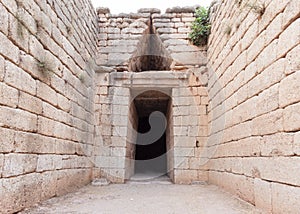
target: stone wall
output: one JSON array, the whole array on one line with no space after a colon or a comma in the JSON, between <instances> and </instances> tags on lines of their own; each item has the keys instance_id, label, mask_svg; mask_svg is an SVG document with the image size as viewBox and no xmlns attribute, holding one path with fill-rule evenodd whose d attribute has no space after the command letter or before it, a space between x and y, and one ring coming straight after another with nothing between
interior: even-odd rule
<instances>
[{"instance_id":1,"label":"stone wall","mask_svg":"<svg viewBox=\"0 0 300 214\"><path fill-rule=\"evenodd\" d=\"M93 82L94 72L92 68L96 49L97 17L89 0L77 1L43 0L20 0L16 1L4 0L0 2L1 23L0 28L0 144L0 207L1 213L13 213L47 198L63 194L75 188L86 184L91 180L93 163L89 158L93 150L93 134L94 130L93 105Z\"/></svg>"},{"instance_id":2,"label":"stone wall","mask_svg":"<svg viewBox=\"0 0 300 214\"><path fill-rule=\"evenodd\" d=\"M209 71L210 121L223 121L224 127L213 129L211 135L219 136L220 144L216 145L212 143L209 148L214 151L209 166L209 182L221 186L245 200L270 213L297 213L300 209L300 167L299 147L300 139L300 94L300 63L299 59L300 51L300 2L296 0L284 1L278 0L250 1L240 1L228 0L214 5L212 17L212 30L208 46Z\"/></svg>"},{"instance_id":3,"label":"stone wall","mask_svg":"<svg viewBox=\"0 0 300 214\"><path fill-rule=\"evenodd\" d=\"M97 11L99 19L99 34L97 62L99 65L108 66L114 68L118 71L122 71L163 70L185 70L197 66L206 65L206 54L205 47L201 48L194 46L189 42L188 35L190 31L190 27L195 19L195 8L178 8L168 9L165 14L160 14L159 9L141 9L136 13L112 15L108 8L99 8ZM156 67L152 68L148 66L144 66L148 60L153 60Z\"/></svg>"},{"instance_id":4,"label":"stone wall","mask_svg":"<svg viewBox=\"0 0 300 214\"><path fill-rule=\"evenodd\" d=\"M186 85L173 88L172 93L172 121L168 124L172 127L171 138L173 153L170 159L173 159L173 165L171 173L173 177L171 176L174 182L179 184L204 183L208 181L207 154L206 149L210 127L208 125L208 111L207 113L208 103L207 81L206 74L207 74L206 67L194 70L188 77L187 83Z\"/></svg>"}]
</instances>

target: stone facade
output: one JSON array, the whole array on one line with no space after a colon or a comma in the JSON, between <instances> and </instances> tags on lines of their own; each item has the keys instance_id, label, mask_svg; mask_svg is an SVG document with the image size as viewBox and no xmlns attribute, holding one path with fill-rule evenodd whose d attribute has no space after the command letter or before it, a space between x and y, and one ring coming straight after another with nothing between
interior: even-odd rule
<instances>
[{"instance_id":1,"label":"stone facade","mask_svg":"<svg viewBox=\"0 0 300 214\"><path fill-rule=\"evenodd\" d=\"M140 9L138 13L113 15L105 8L99 8L96 13L89 0L75 1L41 0L2 0L0 4L0 205L1 213L14 213L43 200L63 194L88 183L94 178L104 177L115 183L123 183L134 174L135 142L137 138L138 116L139 110L135 102L140 95L154 91L168 101L165 115L168 122L166 130L167 164L168 175L174 183L187 184L195 182L208 182L220 186L269 213L295 213L299 210L300 188L299 171L300 159L299 86L300 24L299 1L263 0L264 4L233 0L219 1L213 6L211 16L212 30L207 47L195 47L187 40L191 24L195 18L194 8L171 8L162 15L158 9Z\"/></svg>"},{"instance_id":2,"label":"stone facade","mask_svg":"<svg viewBox=\"0 0 300 214\"><path fill-rule=\"evenodd\" d=\"M146 91L154 90L162 92L169 96L171 100L167 116L168 123L167 134L167 154L168 174L174 183L190 183L198 181L208 182L207 169L201 156L208 134L208 117L207 113L208 99L208 93L206 88L208 79L206 66L207 60L205 47L201 48L192 45L189 41L188 36L191 24L195 19L194 8L188 8L184 10L180 8L169 9L166 14L162 14L156 9L140 9L137 14L124 14L114 15L110 14L108 9L100 8L98 12L100 32L98 44L99 48L96 62L103 67L96 74L96 92L95 103L99 113L98 118L101 141L95 163L97 174L106 176L113 182L123 182L131 177L134 171L135 136L132 128L137 125L129 122L137 119L137 114L133 112L134 98ZM120 149L123 154L113 152ZM112 73L102 73L107 69ZM143 73L135 74L142 71Z\"/></svg>"},{"instance_id":3,"label":"stone facade","mask_svg":"<svg viewBox=\"0 0 300 214\"><path fill-rule=\"evenodd\" d=\"M133 175L134 170L134 148L136 135L133 129L137 127L137 119L136 110L134 106L134 99L139 95L150 90L159 91L169 96L171 100L167 116L168 123L167 134L167 146L168 172L171 179L176 183L180 183L189 184L196 181L208 181L207 169L200 159L204 158L201 155L208 133L208 117L207 113L208 97L207 91L204 83L196 81L197 76L197 72L190 70L185 72L169 71L151 71L138 73L128 72L113 72L109 74L97 73L95 78L99 84L96 96L96 107L99 111L98 121L97 125L99 126L101 142L96 156L95 165L99 175L105 174L112 182L122 183ZM120 153L115 151L123 151Z\"/></svg>"},{"instance_id":4,"label":"stone facade","mask_svg":"<svg viewBox=\"0 0 300 214\"><path fill-rule=\"evenodd\" d=\"M109 13L109 10L98 9L99 25L99 34L97 64L112 67L119 71L140 71L141 64L147 64L143 58L148 55L159 56L165 58L170 61L168 68L164 66L154 70L187 70L188 68L199 67L206 64L206 49L197 47L190 44L188 37L192 23L195 19L194 7L187 10L181 10L171 9L165 14L160 14L160 11L154 10L141 9L138 13L113 15ZM151 49L146 45L151 43ZM152 70L150 67L145 70Z\"/></svg>"}]
</instances>

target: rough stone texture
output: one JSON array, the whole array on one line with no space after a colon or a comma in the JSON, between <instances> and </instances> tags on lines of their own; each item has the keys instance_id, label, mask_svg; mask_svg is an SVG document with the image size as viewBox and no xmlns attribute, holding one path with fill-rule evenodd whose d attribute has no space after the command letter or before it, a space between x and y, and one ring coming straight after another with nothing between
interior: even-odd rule
<instances>
[{"instance_id":1,"label":"rough stone texture","mask_svg":"<svg viewBox=\"0 0 300 214\"><path fill-rule=\"evenodd\" d=\"M0 213L14 213L24 208L51 197L68 192L88 183L92 178L92 172L93 166L88 157L91 156L86 148L93 147L93 106L89 100L93 100L92 85L94 70L90 69L96 52L97 15L89 1L25 1L1 1L0 6L1 15L0 40L0 159Z\"/></svg>"},{"instance_id":2,"label":"rough stone texture","mask_svg":"<svg viewBox=\"0 0 300 214\"><path fill-rule=\"evenodd\" d=\"M220 116L226 118L224 127L220 130L223 134L220 138L219 144L209 146L213 152L209 164L209 181L221 186L269 213L297 213L300 205L296 201L300 196L299 192L300 188L298 170L294 168L299 166L299 154L294 150L300 147L296 135L300 128L299 109L299 66L297 67L298 58L295 54L300 46L299 1L263 1L265 5L265 11L261 16L252 9L246 9L247 5L242 1L240 6L236 1L230 0L215 5L211 16L212 30L208 45L209 75L208 88L211 99L209 111L210 124L214 124ZM231 27L230 36L225 33L226 25ZM291 8L295 6L299 9Z\"/></svg>"},{"instance_id":3,"label":"rough stone texture","mask_svg":"<svg viewBox=\"0 0 300 214\"><path fill-rule=\"evenodd\" d=\"M166 11L166 13L194 13L195 9L198 7L196 6L192 7L178 7L168 8Z\"/></svg>"},{"instance_id":4,"label":"rough stone texture","mask_svg":"<svg viewBox=\"0 0 300 214\"><path fill-rule=\"evenodd\" d=\"M137 126L137 111L132 104L132 98L143 90L159 90L168 95L171 100L168 107L167 150L168 175L174 183L210 182L224 188L250 203L271 213L296 213L299 209L300 113L299 72L299 1L263 0L265 10L259 11L242 0L241 5L235 0L219 1L213 6L211 15L212 29L207 47L196 47L190 44L188 37L191 25L195 17L194 8L170 8L166 14L159 14L157 10L143 9L138 13L111 15L108 8L99 8L96 14L89 0L75 1L2 0L0 5L0 210L5 213L14 213L45 199L68 192L91 181L92 177L97 178L104 177L115 183L124 183L134 172L134 143L136 136L129 125Z\"/></svg>"},{"instance_id":5,"label":"rough stone texture","mask_svg":"<svg viewBox=\"0 0 300 214\"><path fill-rule=\"evenodd\" d=\"M200 151L205 145L208 132L207 106L208 96L205 85L207 84L206 79L206 71L205 67L186 70L185 72L167 71L151 71L139 73L129 72L122 73L118 72L108 73L96 73L97 92L95 98L95 108L98 115L97 127L99 138L103 139L103 144L99 144L99 152L96 153L95 164L96 169L99 173L98 177L102 175L106 177L112 182L119 183L123 183L133 175L135 167L134 162L136 133L132 130L137 128L137 108L133 100L139 95L146 91L155 90L163 92L170 97L171 103L166 110L167 114L168 126L166 131L168 156L167 154L168 175L174 183L189 184L196 181L208 181L208 172L204 162L200 160ZM193 152L187 156L187 152L197 149L198 153ZM197 89L202 87L202 91Z\"/></svg>"},{"instance_id":6,"label":"rough stone texture","mask_svg":"<svg viewBox=\"0 0 300 214\"><path fill-rule=\"evenodd\" d=\"M188 37L191 24L195 18L195 7L175 9L172 13L164 14L159 14L157 10L149 9L140 9L136 15L130 14L112 15L98 9L99 25L99 33L97 63L123 73L114 73L106 74L98 72L96 78L96 88L95 103L96 112L98 119L97 126L99 138L103 139L95 158L97 175L107 177L110 181L123 183L133 175L134 169L134 163L135 147L132 143L136 137L130 126L136 126L137 115L136 110L132 105L136 93L141 93L145 90L159 90L164 89L172 101L168 109L167 119L169 123L167 130L167 150L170 151L167 158L169 177L176 183L191 183L195 181L208 181L208 172L200 158L200 149L205 147L208 133L208 127L207 108L209 100L206 88L208 79L205 67L207 61L205 47L200 48L190 44ZM197 148L198 154L182 157L183 150L192 149ZM126 152L126 156L115 153L116 149ZM141 71L145 71L140 74L134 74ZM175 71L181 71L178 75ZM178 151L173 155L174 150Z\"/></svg>"},{"instance_id":7,"label":"rough stone texture","mask_svg":"<svg viewBox=\"0 0 300 214\"><path fill-rule=\"evenodd\" d=\"M193 67L198 67L206 64L206 56L205 47L200 48L192 45L189 41L188 35L191 31L190 27L195 18L195 7L185 7L183 8L173 8L169 13L161 14L159 10L151 8L140 9L137 14L123 14L115 15L107 14L107 10L102 9L98 9L99 27L98 54L96 60L98 64L115 68L118 71L130 71L137 72L151 70L186 70Z\"/></svg>"},{"instance_id":8,"label":"rough stone texture","mask_svg":"<svg viewBox=\"0 0 300 214\"><path fill-rule=\"evenodd\" d=\"M142 8L138 10L138 13L147 13L152 14L156 13L160 14L161 12L159 9L155 8Z\"/></svg>"}]
</instances>

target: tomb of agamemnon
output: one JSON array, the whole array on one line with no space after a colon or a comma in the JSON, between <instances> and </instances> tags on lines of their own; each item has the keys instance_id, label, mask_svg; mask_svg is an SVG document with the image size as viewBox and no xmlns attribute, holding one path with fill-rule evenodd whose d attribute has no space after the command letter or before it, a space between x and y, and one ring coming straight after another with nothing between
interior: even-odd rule
<instances>
[{"instance_id":1,"label":"tomb of agamemnon","mask_svg":"<svg viewBox=\"0 0 300 214\"><path fill-rule=\"evenodd\" d=\"M195 19L195 7L170 8L163 14L157 9L140 9L137 13L112 15L107 8L94 9L89 0L72 1L44 0L1 0L0 6L0 213L13 213L52 197L61 195L83 186L98 178L105 178L113 183L124 183L128 180L152 176L167 175L174 184L208 183L217 185L268 213L297 213L300 209L300 7L300 0L285 0L239 1L231 0L217 1L210 10L211 33L206 46L200 47L192 45L189 39L192 24Z\"/></svg>"}]
</instances>

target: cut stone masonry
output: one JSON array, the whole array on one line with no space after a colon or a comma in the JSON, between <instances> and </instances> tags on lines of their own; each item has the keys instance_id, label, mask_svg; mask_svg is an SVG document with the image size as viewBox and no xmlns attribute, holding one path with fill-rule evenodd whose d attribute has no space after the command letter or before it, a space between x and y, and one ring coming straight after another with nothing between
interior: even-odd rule
<instances>
[{"instance_id":1,"label":"cut stone masonry","mask_svg":"<svg viewBox=\"0 0 300 214\"><path fill-rule=\"evenodd\" d=\"M164 135L166 151L165 161L167 174L173 182L178 184L209 183L220 186L244 200L269 213L297 213L300 209L300 111L300 86L300 4L299 0L269 0L255 1L217 1L211 8L211 33L206 47L197 47L191 44L188 37L192 23L195 19L195 7L169 8L164 15L157 9L140 9L137 13L112 15L107 7L95 10L89 0L73 1L59 0L2 0L0 4L0 207L1 213L14 213L47 199L64 194L89 183L96 178L105 178L114 183L123 183L135 175L138 164L136 157L139 122L155 110L162 110L167 123ZM260 11L255 10L259 6L264 8Z\"/></svg>"}]
</instances>

